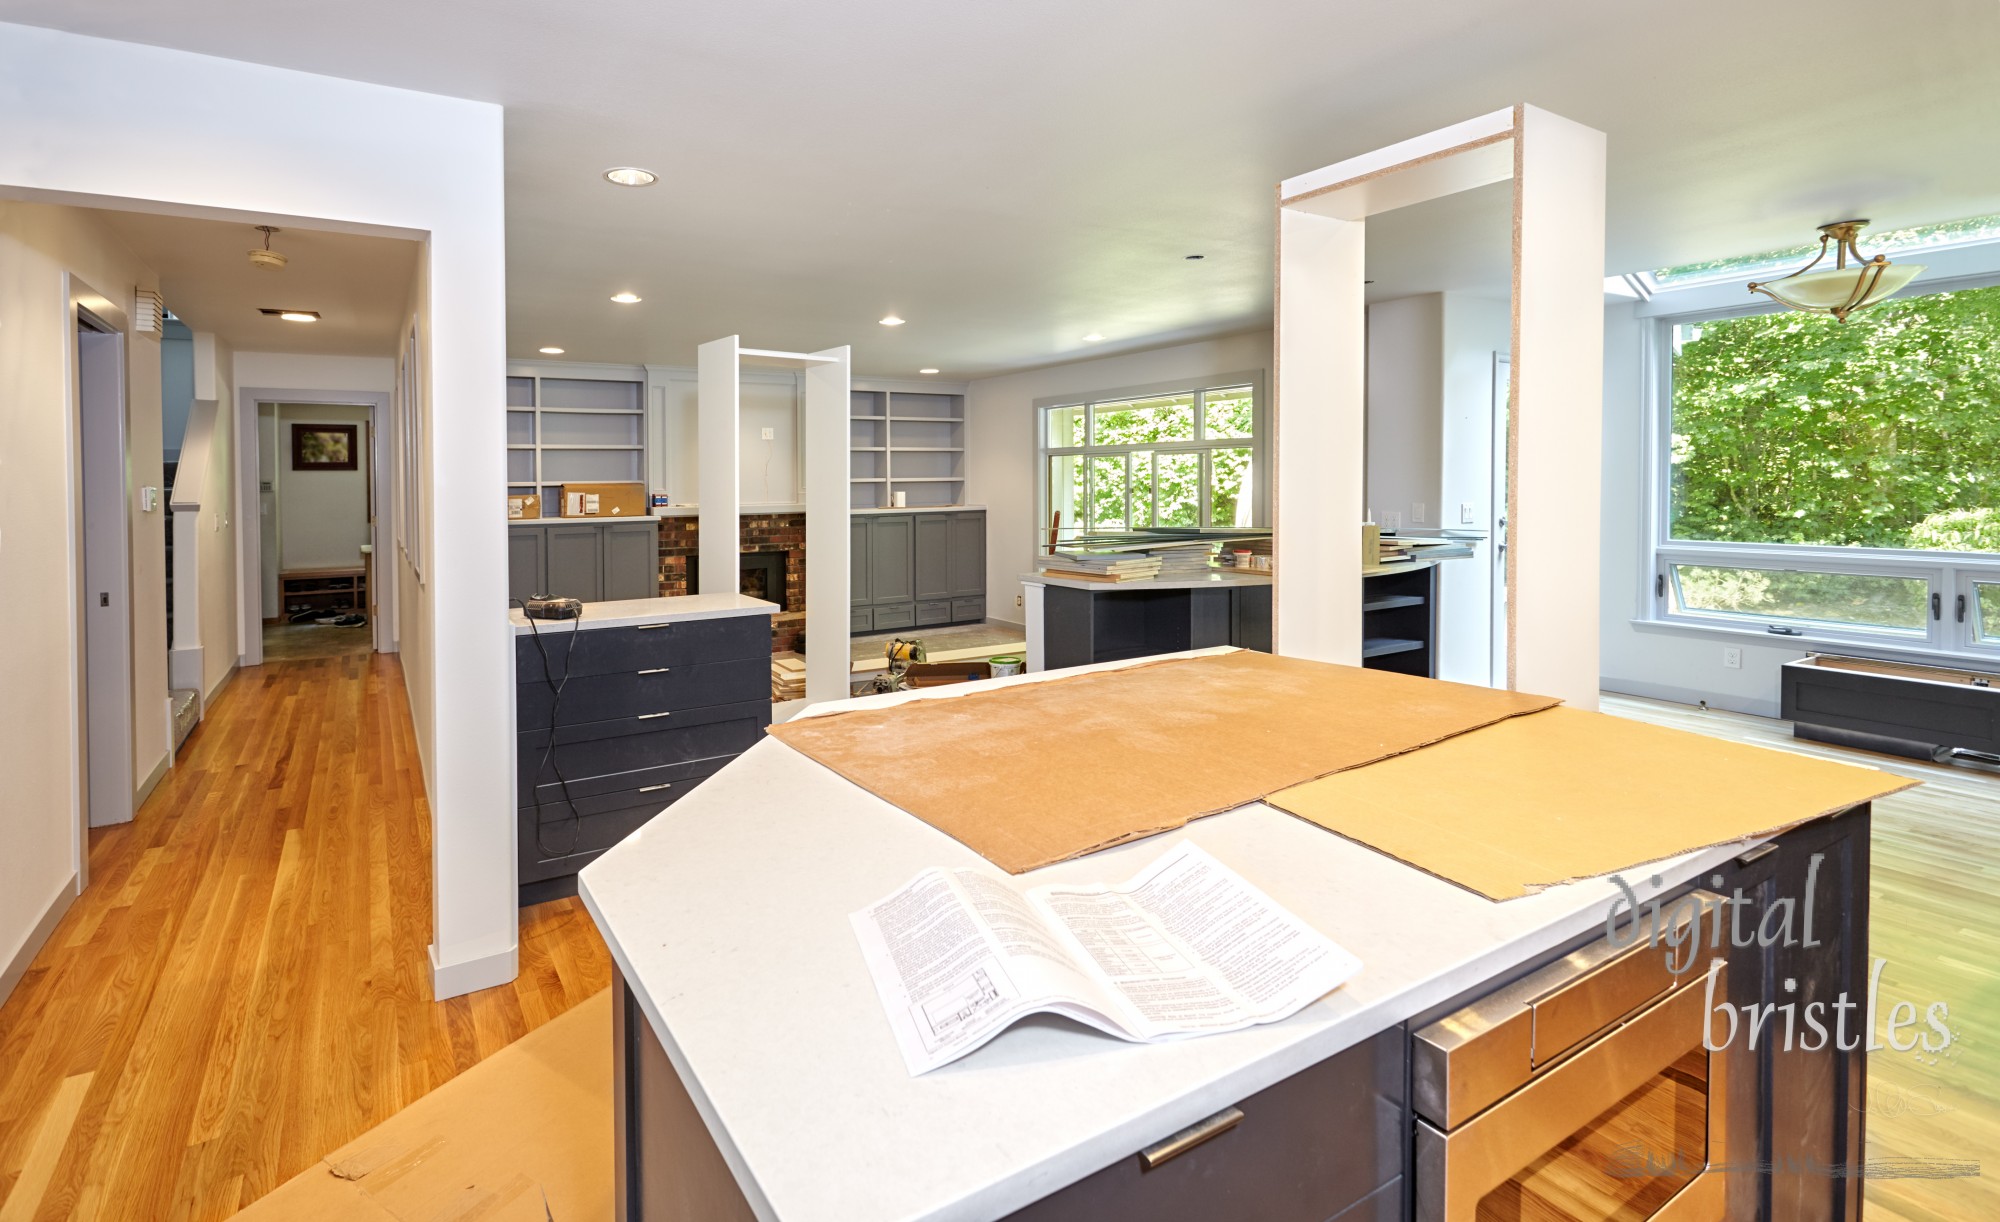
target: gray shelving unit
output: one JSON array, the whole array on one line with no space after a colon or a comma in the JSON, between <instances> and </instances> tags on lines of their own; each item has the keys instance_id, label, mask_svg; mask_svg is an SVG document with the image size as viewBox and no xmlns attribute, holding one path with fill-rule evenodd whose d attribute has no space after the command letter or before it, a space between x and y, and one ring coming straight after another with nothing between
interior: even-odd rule
<instances>
[{"instance_id":1,"label":"gray shelving unit","mask_svg":"<svg viewBox=\"0 0 2000 1222\"><path fill-rule=\"evenodd\" d=\"M645 386L643 378L556 376L517 368L506 378L507 456L510 495L541 494L544 515L555 515L559 490L564 482L642 482L647 479L645 456Z\"/></svg>"},{"instance_id":2,"label":"gray shelving unit","mask_svg":"<svg viewBox=\"0 0 2000 1222\"><path fill-rule=\"evenodd\" d=\"M888 508L896 491L904 492L907 508L914 510L963 504L965 475L965 400L963 394L885 390L856 390L851 393L850 432L850 506L859 509Z\"/></svg>"}]
</instances>

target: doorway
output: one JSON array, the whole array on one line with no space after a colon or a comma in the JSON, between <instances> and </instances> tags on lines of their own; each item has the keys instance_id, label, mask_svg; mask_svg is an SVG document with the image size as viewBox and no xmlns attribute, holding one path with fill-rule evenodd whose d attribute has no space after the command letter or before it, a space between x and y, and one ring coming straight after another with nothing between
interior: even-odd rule
<instances>
[{"instance_id":1,"label":"doorway","mask_svg":"<svg viewBox=\"0 0 2000 1222\"><path fill-rule=\"evenodd\" d=\"M78 303L75 308L75 403L82 528L78 540L82 637L84 766L82 806L88 828L130 822L134 816L133 659L124 333L103 315ZM73 282L73 295L95 296Z\"/></svg>"},{"instance_id":2,"label":"doorway","mask_svg":"<svg viewBox=\"0 0 2000 1222\"><path fill-rule=\"evenodd\" d=\"M1507 602L1508 513L1509 509L1511 354L1495 352L1493 373L1492 506L1489 520L1493 523L1491 557L1491 686L1501 689L1509 688L1509 624Z\"/></svg>"},{"instance_id":3,"label":"doorway","mask_svg":"<svg viewBox=\"0 0 2000 1222\"><path fill-rule=\"evenodd\" d=\"M372 651L377 604L373 558L375 520L374 413L370 406L338 403L264 402L258 403L258 505L263 657L267 662L364 655Z\"/></svg>"}]
</instances>

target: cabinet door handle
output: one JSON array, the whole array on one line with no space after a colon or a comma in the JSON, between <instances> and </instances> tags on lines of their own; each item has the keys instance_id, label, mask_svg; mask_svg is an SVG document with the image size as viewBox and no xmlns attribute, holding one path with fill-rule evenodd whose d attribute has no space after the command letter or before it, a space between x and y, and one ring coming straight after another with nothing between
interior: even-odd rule
<instances>
[{"instance_id":1,"label":"cabinet door handle","mask_svg":"<svg viewBox=\"0 0 2000 1222\"><path fill-rule=\"evenodd\" d=\"M637 792L642 793L647 793L665 790L672 788L671 783L663 783L659 784L641 787Z\"/></svg>"},{"instance_id":2,"label":"cabinet door handle","mask_svg":"<svg viewBox=\"0 0 2000 1222\"><path fill-rule=\"evenodd\" d=\"M1139 1151L1139 1157L1143 1169L1150 1171L1233 1128L1244 1119L1244 1114L1239 1108L1229 1107Z\"/></svg>"},{"instance_id":3,"label":"cabinet door handle","mask_svg":"<svg viewBox=\"0 0 2000 1222\"><path fill-rule=\"evenodd\" d=\"M670 716L670 712L657 712L655 713L641 714L636 718L641 720L665 718Z\"/></svg>"},{"instance_id":4,"label":"cabinet door handle","mask_svg":"<svg viewBox=\"0 0 2000 1222\"><path fill-rule=\"evenodd\" d=\"M636 626L638 630L649 630L666 629L674 627L675 623L671 622L652 623L639 625Z\"/></svg>"},{"instance_id":5,"label":"cabinet door handle","mask_svg":"<svg viewBox=\"0 0 2000 1222\"><path fill-rule=\"evenodd\" d=\"M646 675L663 674L669 673L670 668L664 667L638 670L637 674L642 676Z\"/></svg>"},{"instance_id":6,"label":"cabinet door handle","mask_svg":"<svg viewBox=\"0 0 2000 1222\"><path fill-rule=\"evenodd\" d=\"M1961 623L1965 622L1967 610L1967 596L1961 593L1956 596L1956 621Z\"/></svg>"}]
</instances>

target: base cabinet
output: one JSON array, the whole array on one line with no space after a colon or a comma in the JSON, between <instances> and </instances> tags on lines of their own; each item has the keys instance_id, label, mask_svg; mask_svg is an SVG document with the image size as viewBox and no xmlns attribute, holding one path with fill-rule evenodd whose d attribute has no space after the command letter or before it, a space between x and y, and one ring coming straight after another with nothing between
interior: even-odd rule
<instances>
[{"instance_id":1,"label":"base cabinet","mask_svg":"<svg viewBox=\"0 0 2000 1222\"><path fill-rule=\"evenodd\" d=\"M509 525L508 578L510 600L522 601L534 595L575 598L588 602L649 598L658 596L658 526L652 519Z\"/></svg>"},{"instance_id":2,"label":"base cabinet","mask_svg":"<svg viewBox=\"0 0 2000 1222\"><path fill-rule=\"evenodd\" d=\"M981 621L985 616L985 512L978 509L858 515L851 520L851 633L881 632Z\"/></svg>"}]
</instances>

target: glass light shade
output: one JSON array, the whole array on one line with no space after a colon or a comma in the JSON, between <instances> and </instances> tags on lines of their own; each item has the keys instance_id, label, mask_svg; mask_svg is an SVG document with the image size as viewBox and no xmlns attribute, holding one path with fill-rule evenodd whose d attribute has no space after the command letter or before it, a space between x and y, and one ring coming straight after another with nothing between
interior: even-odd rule
<instances>
[{"instance_id":1,"label":"glass light shade","mask_svg":"<svg viewBox=\"0 0 2000 1222\"><path fill-rule=\"evenodd\" d=\"M1862 278L1873 275L1873 268L1865 265L1811 272L1782 280L1760 283L1758 288L1794 308L1823 313L1847 306ZM1857 309L1876 303L1904 287L1925 269L1923 265L1890 264L1881 268L1880 275L1867 295L1849 308Z\"/></svg>"}]
</instances>

